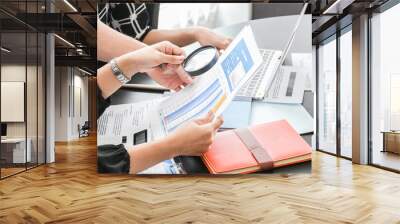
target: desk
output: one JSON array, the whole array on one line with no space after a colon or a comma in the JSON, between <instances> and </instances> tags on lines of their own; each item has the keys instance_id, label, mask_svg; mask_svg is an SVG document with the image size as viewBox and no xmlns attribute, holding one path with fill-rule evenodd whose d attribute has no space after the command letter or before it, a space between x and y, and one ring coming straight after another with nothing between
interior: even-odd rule
<instances>
[{"instance_id":1,"label":"desk","mask_svg":"<svg viewBox=\"0 0 400 224\"><path fill-rule=\"evenodd\" d=\"M8 164L25 164L25 162L30 162L31 160L31 145L32 143L30 138L28 138L25 142L25 138L8 138L4 139L1 139L1 158L4 162L1 163ZM27 147L26 147L25 146L27 142ZM26 151L25 153L25 147Z\"/></svg>"},{"instance_id":2,"label":"desk","mask_svg":"<svg viewBox=\"0 0 400 224\"><path fill-rule=\"evenodd\" d=\"M283 50L288 41L291 32L298 16L284 16L278 17L255 20L220 28L215 29L216 32L228 36L233 37L246 25L251 25L257 43L260 48ZM111 104L115 105L119 104L136 102L158 98L162 96L163 90L146 90L140 89L122 88L111 96ZM306 15L301 22L290 52L303 53L311 53L311 15ZM184 169L190 173L208 173L208 171L199 157L185 157L176 157L175 161L182 163ZM267 173L285 173L308 172L311 170L311 162L308 162L294 166L291 166L273 170ZM304 96L303 105L310 115L313 116L313 101L314 97L312 92L306 92ZM144 84L155 85L154 81L150 80L147 76L141 74L133 79L131 83L138 84ZM311 140L312 132L308 132L301 136L311 145Z\"/></svg>"},{"instance_id":3,"label":"desk","mask_svg":"<svg viewBox=\"0 0 400 224\"><path fill-rule=\"evenodd\" d=\"M383 131L383 148L382 152L390 152L398 154L400 154L400 131Z\"/></svg>"}]
</instances>

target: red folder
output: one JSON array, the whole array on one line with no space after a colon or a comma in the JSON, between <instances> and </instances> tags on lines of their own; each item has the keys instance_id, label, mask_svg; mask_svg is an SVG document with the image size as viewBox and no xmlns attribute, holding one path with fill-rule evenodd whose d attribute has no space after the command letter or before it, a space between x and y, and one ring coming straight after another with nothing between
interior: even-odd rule
<instances>
[{"instance_id":1,"label":"red folder","mask_svg":"<svg viewBox=\"0 0 400 224\"><path fill-rule=\"evenodd\" d=\"M211 173L216 174L252 173L261 170L266 170L298 163L311 160L311 148L295 130L291 126L286 120L281 120L252 126L247 128L231 130L217 133L215 140L207 152L202 155L202 159Z\"/></svg>"}]
</instances>

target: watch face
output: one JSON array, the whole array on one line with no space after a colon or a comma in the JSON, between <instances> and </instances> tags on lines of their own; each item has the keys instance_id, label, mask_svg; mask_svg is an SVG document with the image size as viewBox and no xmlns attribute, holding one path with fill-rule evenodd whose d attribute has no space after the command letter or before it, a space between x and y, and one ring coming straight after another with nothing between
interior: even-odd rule
<instances>
[{"instance_id":1,"label":"watch face","mask_svg":"<svg viewBox=\"0 0 400 224\"><path fill-rule=\"evenodd\" d=\"M119 74L117 78L120 82L127 83L125 82L129 81L123 74L120 74L120 76Z\"/></svg>"},{"instance_id":2,"label":"watch face","mask_svg":"<svg viewBox=\"0 0 400 224\"><path fill-rule=\"evenodd\" d=\"M124 84L130 80L120 71L120 70L115 60L111 60L110 65L111 63L111 69L113 73L113 74L116 78L119 81L123 84Z\"/></svg>"}]
</instances>

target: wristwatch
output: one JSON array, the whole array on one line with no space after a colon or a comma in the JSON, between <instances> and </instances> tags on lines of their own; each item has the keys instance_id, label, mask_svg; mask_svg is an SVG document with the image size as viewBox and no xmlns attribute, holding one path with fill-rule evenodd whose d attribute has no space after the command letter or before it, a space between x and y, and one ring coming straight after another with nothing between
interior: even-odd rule
<instances>
[{"instance_id":1,"label":"wristwatch","mask_svg":"<svg viewBox=\"0 0 400 224\"><path fill-rule=\"evenodd\" d=\"M114 59L113 58L110 62L111 68L113 74L116 78L119 81L123 84L124 84L130 81L130 80L121 70L117 64L116 60Z\"/></svg>"}]
</instances>

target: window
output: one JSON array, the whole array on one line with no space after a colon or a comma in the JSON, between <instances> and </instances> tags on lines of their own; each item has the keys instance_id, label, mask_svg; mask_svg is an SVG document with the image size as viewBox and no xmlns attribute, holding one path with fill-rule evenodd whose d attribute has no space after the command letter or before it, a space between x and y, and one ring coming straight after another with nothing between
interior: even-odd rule
<instances>
[{"instance_id":1,"label":"window","mask_svg":"<svg viewBox=\"0 0 400 224\"><path fill-rule=\"evenodd\" d=\"M336 41L335 36L323 44L319 46L318 51L318 63L319 67L318 72L318 116L318 149L324 151L332 153L336 153L336 83Z\"/></svg>"},{"instance_id":2,"label":"window","mask_svg":"<svg viewBox=\"0 0 400 224\"><path fill-rule=\"evenodd\" d=\"M373 164L396 170L400 170L400 133L394 132L400 130L400 67L398 56L400 49L400 33L398 27L398 21L400 21L400 3L379 14L374 14L371 20L372 57L371 90L370 106L371 134L372 148L370 158Z\"/></svg>"},{"instance_id":3,"label":"window","mask_svg":"<svg viewBox=\"0 0 400 224\"><path fill-rule=\"evenodd\" d=\"M351 26L344 30L343 31L340 37L340 154L345 157L352 158L352 37Z\"/></svg>"}]
</instances>

